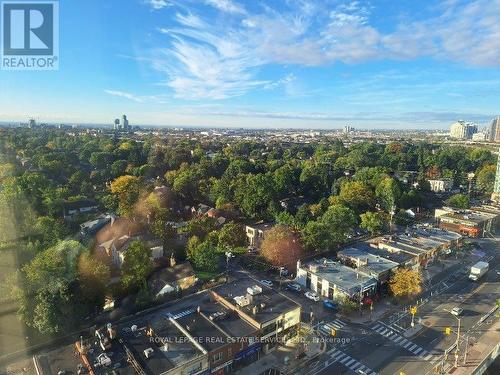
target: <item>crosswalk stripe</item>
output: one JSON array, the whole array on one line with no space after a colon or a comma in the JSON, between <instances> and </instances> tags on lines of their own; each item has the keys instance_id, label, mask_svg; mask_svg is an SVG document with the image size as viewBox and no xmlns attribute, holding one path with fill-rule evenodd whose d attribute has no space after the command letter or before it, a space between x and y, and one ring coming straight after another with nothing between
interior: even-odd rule
<instances>
[{"instance_id":1,"label":"crosswalk stripe","mask_svg":"<svg viewBox=\"0 0 500 375\"><path fill-rule=\"evenodd\" d=\"M408 340L404 338L402 342L399 344L402 346L409 342Z\"/></svg>"},{"instance_id":2,"label":"crosswalk stripe","mask_svg":"<svg viewBox=\"0 0 500 375\"><path fill-rule=\"evenodd\" d=\"M413 345L414 344L410 341L408 341L408 343L403 347L406 349Z\"/></svg>"},{"instance_id":3,"label":"crosswalk stripe","mask_svg":"<svg viewBox=\"0 0 500 375\"><path fill-rule=\"evenodd\" d=\"M398 338L393 341L396 343L397 343L403 339L403 337L402 336L398 336Z\"/></svg>"},{"instance_id":4,"label":"crosswalk stripe","mask_svg":"<svg viewBox=\"0 0 500 375\"><path fill-rule=\"evenodd\" d=\"M431 353L430 355L429 353L425 358L424 356L424 360L429 361L429 359L433 358L432 357Z\"/></svg>"},{"instance_id":5,"label":"crosswalk stripe","mask_svg":"<svg viewBox=\"0 0 500 375\"><path fill-rule=\"evenodd\" d=\"M389 331L387 328L384 328L378 331L381 335L385 335L385 333Z\"/></svg>"},{"instance_id":6,"label":"crosswalk stripe","mask_svg":"<svg viewBox=\"0 0 500 375\"><path fill-rule=\"evenodd\" d=\"M350 367L351 370L354 370L360 366L361 366L361 363L360 363L356 361L356 363L355 363L351 366Z\"/></svg>"},{"instance_id":7,"label":"crosswalk stripe","mask_svg":"<svg viewBox=\"0 0 500 375\"><path fill-rule=\"evenodd\" d=\"M326 353L331 356L332 354L333 356L333 352L334 354L337 350L338 349L334 348L330 350Z\"/></svg>"},{"instance_id":8,"label":"crosswalk stripe","mask_svg":"<svg viewBox=\"0 0 500 375\"><path fill-rule=\"evenodd\" d=\"M373 327L371 328L375 330L376 330L380 327L382 326L378 323Z\"/></svg>"},{"instance_id":9,"label":"crosswalk stripe","mask_svg":"<svg viewBox=\"0 0 500 375\"><path fill-rule=\"evenodd\" d=\"M421 348L417 347L415 352L413 353L416 355L417 355L423 350Z\"/></svg>"},{"instance_id":10,"label":"crosswalk stripe","mask_svg":"<svg viewBox=\"0 0 500 375\"><path fill-rule=\"evenodd\" d=\"M340 356L339 354L335 359L338 361L342 358L346 357L348 356L344 353L340 352Z\"/></svg>"},{"instance_id":11,"label":"crosswalk stripe","mask_svg":"<svg viewBox=\"0 0 500 375\"><path fill-rule=\"evenodd\" d=\"M342 364L343 364L350 360L351 358L350 356L346 355L347 356L340 361Z\"/></svg>"},{"instance_id":12,"label":"crosswalk stripe","mask_svg":"<svg viewBox=\"0 0 500 375\"><path fill-rule=\"evenodd\" d=\"M390 337L389 335L389 339L390 339L394 341L396 339L394 338L400 337L397 333L393 333Z\"/></svg>"},{"instance_id":13,"label":"crosswalk stripe","mask_svg":"<svg viewBox=\"0 0 500 375\"><path fill-rule=\"evenodd\" d=\"M426 350L422 348L422 351L419 355L420 357L425 358L428 353Z\"/></svg>"},{"instance_id":14,"label":"crosswalk stripe","mask_svg":"<svg viewBox=\"0 0 500 375\"><path fill-rule=\"evenodd\" d=\"M361 367L357 370L359 371L363 371L363 372L367 369L366 366L361 364Z\"/></svg>"},{"instance_id":15,"label":"crosswalk stripe","mask_svg":"<svg viewBox=\"0 0 500 375\"><path fill-rule=\"evenodd\" d=\"M353 359L352 359L344 364L348 367L350 367L350 365L353 365L351 364L357 361Z\"/></svg>"},{"instance_id":16,"label":"crosswalk stripe","mask_svg":"<svg viewBox=\"0 0 500 375\"><path fill-rule=\"evenodd\" d=\"M409 351L413 351L417 346L418 345L414 344L409 348Z\"/></svg>"}]
</instances>

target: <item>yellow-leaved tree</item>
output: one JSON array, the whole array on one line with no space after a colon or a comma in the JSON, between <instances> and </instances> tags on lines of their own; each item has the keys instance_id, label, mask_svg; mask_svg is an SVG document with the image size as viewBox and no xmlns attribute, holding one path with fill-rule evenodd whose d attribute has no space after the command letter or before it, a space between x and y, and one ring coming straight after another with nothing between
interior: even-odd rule
<instances>
[{"instance_id":1,"label":"yellow-leaved tree","mask_svg":"<svg viewBox=\"0 0 500 375\"><path fill-rule=\"evenodd\" d=\"M422 282L421 275L419 271L412 270L410 269L402 268L396 270L392 276L390 280L390 289L393 295L397 297L401 297L412 296L417 294L421 292L422 288L421 286Z\"/></svg>"}]
</instances>

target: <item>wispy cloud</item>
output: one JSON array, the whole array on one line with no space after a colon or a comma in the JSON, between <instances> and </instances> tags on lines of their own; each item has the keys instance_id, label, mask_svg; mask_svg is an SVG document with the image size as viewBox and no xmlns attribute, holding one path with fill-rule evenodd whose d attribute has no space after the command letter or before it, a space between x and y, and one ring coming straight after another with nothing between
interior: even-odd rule
<instances>
[{"instance_id":1,"label":"wispy cloud","mask_svg":"<svg viewBox=\"0 0 500 375\"><path fill-rule=\"evenodd\" d=\"M339 61L350 64L383 59L406 60L425 57L468 64L472 66L500 66L500 0L475 0L464 4L460 2L448 2L436 10L433 16L423 20L407 20L388 29L379 29L371 19L374 8L366 2L354 1L317 1L309 0L254 3L252 7L244 8L239 2L228 0L206 0L202 3L225 15L224 22L217 22L205 15L197 2L187 0L173 15L173 26L160 28L160 32L168 37L168 44L153 51L153 67L166 75L165 84L173 90L176 97L186 99L222 99L242 95L250 90L277 87L281 82L258 79L260 68L271 64L307 66L325 66Z\"/></svg>"},{"instance_id":2,"label":"wispy cloud","mask_svg":"<svg viewBox=\"0 0 500 375\"><path fill-rule=\"evenodd\" d=\"M145 0L145 2L153 8L153 9L158 10L173 5L172 3L166 0Z\"/></svg>"},{"instance_id":3,"label":"wispy cloud","mask_svg":"<svg viewBox=\"0 0 500 375\"><path fill-rule=\"evenodd\" d=\"M244 8L240 5L230 0L206 0L205 3L215 8L224 12L245 14L245 12Z\"/></svg>"},{"instance_id":4,"label":"wispy cloud","mask_svg":"<svg viewBox=\"0 0 500 375\"><path fill-rule=\"evenodd\" d=\"M117 97L123 98L139 103L151 102L160 103L166 103L166 99L165 95L137 95L132 93L116 90L105 89L104 92L109 95Z\"/></svg>"}]
</instances>

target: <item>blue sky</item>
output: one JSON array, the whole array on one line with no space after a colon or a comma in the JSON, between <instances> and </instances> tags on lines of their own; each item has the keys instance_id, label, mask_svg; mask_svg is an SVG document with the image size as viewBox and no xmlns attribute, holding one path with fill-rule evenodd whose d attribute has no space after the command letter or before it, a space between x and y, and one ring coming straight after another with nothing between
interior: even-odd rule
<instances>
[{"instance_id":1,"label":"blue sky","mask_svg":"<svg viewBox=\"0 0 500 375\"><path fill-rule=\"evenodd\" d=\"M47 122L80 122L111 123L114 118L126 112L132 124L203 126L337 128L347 124L362 128L446 128L457 119L473 120L483 126L500 111L500 0L461 1L457 0L434 1L384 0L374 1L301 0L94 0L78 1L60 0L60 67L58 71L0 71L0 121L23 121L32 116Z\"/></svg>"}]
</instances>

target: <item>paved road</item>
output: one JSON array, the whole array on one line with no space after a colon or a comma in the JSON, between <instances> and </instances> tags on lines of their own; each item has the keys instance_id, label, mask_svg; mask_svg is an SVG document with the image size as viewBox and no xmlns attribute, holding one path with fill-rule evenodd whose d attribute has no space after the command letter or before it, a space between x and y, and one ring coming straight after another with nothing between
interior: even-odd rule
<instances>
[{"instance_id":1,"label":"paved road","mask_svg":"<svg viewBox=\"0 0 500 375\"><path fill-rule=\"evenodd\" d=\"M339 333L352 340L348 345L329 344L327 352L320 357L306 373L310 375L343 374L370 374L393 375L402 372L408 375L414 374L423 375L435 373L435 367L442 362L444 352L456 342L457 319L447 311L457 306L464 309L461 319L460 361L462 361L468 335L470 348L497 318L492 317L479 324L481 320L491 309L500 292L500 276L495 272L498 265L497 242L490 240L481 241L483 249L488 257L495 256L490 262L490 272L478 283L469 282L466 271L460 277L447 279L450 275L450 271L435 280L445 279L445 286L440 282L434 282L435 288L441 293L429 297L429 301L421 306L417 314L425 328L411 338L406 338L403 333L410 323L410 316L391 316L379 322L374 322L365 326L346 324ZM445 369L451 368L454 358L453 353L448 356L448 361L443 363ZM444 334L445 327L451 327L453 332L449 337ZM458 271L459 265L452 272Z\"/></svg>"}]
</instances>

